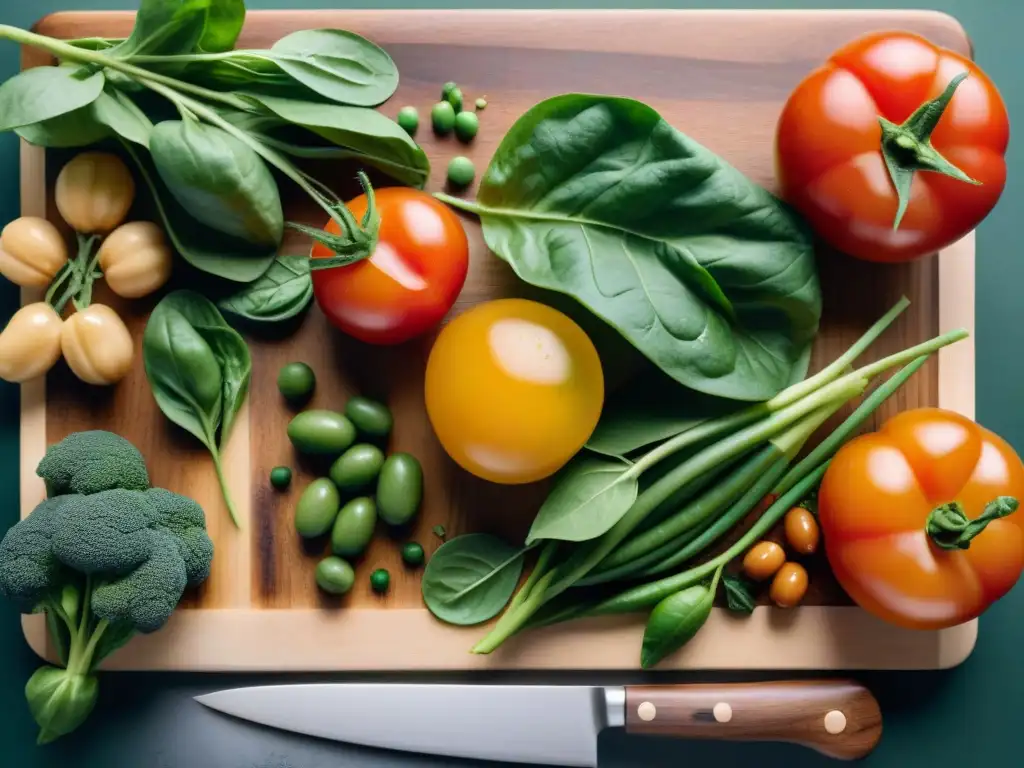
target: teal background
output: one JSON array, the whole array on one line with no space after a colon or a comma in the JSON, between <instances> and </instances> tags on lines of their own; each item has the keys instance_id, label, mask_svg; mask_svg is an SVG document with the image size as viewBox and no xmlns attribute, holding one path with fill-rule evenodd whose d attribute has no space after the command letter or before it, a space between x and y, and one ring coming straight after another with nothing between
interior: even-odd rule
<instances>
[{"instance_id":1,"label":"teal background","mask_svg":"<svg viewBox=\"0 0 1024 768\"><path fill-rule=\"evenodd\" d=\"M247 676L120 673L103 676L99 706L84 730L45 748L34 746L35 729L23 700L23 685L38 662L22 639L18 615L6 605L0 608L0 765L33 768L68 765L83 768L319 768L342 766L450 766L451 760L362 749L259 728L207 712L189 698L204 691L267 680ZM1024 665L1019 664L1024 641L1024 586L1019 586L982 618L978 646L967 662L952 671L925 673L882 673L857 675L879 696L885 718L881 746L865 761L870 767L953 766L969 760L987 768L1023 764L1017 749L1024 701ZM1024 452L1024 412L1018 396L1024 365L1024 331L1019 296L1024 273L1019 234L1019 214L1024 198L1020 143L1011 139L1009 181L1002 201L979 229L977 281L977 419ZM1014 124L1024 124L1024 82L1019 31L1024 25L1024 4L1016 0L961 0L845 2L749 0L742 2L646 2L645 7L846 8L931 8L952 14L964 25L976 48L976 59L1002 90ZM601 738L601 768L678 766L684 761L700 764L808 767L831 765L831 761L790 745L680 743L608 733ZM0 524L5 528L17 519L18 459L18 388L0 383L0 499ZM47 13L60 10L136 8L134 0L2 0L0 22L26 28ZM3 223L19 215L17 141L11 134L0 136L0 218ZM430 2L333 3L314 0L248 0L249 9L280 7L407 7L435 5ZM18 71L17 46L0 42L0 78L5 79ZM14 286L0 280L0 323L6 323L18 304ZM623 3L505 3L501 7L615 7ZM447 3L447 7L478 7L487 3Z\"/></svg>"}]
</instances>

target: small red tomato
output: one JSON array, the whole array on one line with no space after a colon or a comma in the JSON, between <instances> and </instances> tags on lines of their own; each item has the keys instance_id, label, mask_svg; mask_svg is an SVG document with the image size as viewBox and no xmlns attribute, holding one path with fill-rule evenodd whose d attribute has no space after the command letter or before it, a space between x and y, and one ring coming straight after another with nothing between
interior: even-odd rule
<instances>
[{"instance_id":1,"label":"small red tomato","mask_svg":"<svg viewBox=\"0 0 1024 768\"><path fill-rule=\"evenodd\" d=\"M840 251L871 262L902 262L935 252L963 237L987 216L1002 194L1006 178L1005 154L1009 136L1007 109L996 87L973 61L908 32L884 32L867 35L839 49L796 87L784 107L776 129L776 168L782 196L803 214L821 239Z\"/></svg>"},{"instance_id":2,"label":"small red tomato","mask_svg":"<svg viewBox=\"0 0 1024 768\"><path fill-rule=\"evenodd\" d=\"M377 243L370 257L346 266L313 270L312 277L316 301L331 323L345 333L364 342L376 344L397 344L418 336L438 325L452 307L464 284L468 269L468 240L459 218L445 205L426 192L410 188L390 187L373 191L380 220ZM368 206L365 194L345 204L356 220L361 220ZM316 241L311 252L312 259L329 258L335 255L327 245ZM325 227L328 233L338 236L341 227L332 218Z\"/></svg>"}]
</instances>

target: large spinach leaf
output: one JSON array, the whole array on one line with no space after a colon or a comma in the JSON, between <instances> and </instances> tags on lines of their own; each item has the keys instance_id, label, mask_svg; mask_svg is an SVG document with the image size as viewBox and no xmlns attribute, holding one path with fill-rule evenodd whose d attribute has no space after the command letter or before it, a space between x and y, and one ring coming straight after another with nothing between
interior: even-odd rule
<instances>
[{"instance_id":1,"label":"large spinach leaf","mask_svg":"<svg viewBox=\"0 0 1024 768\"><path fill-rule=\"evenodd\" d=\"M485 621L497 615L508 602L514 592L523 568L524 552L488 534L466 534L445 542L429 560L423 574L421 589L425 604L436 617L450 624L471 625Z\"/></svg>"},{"instance_id":2,"label":"large spinach leaf","mask_svg":"<svg viewBox=\"0 0 1024 768\"><path fill-rule=\"evenodd\" d=\"M127 94L116 88L108 87L90 106L95 121L106 126L120 137L148 148L153 125L146 115Z\"/></svg>"},{"instance_id":3,"label":"large spinach leaf","mask_svg":"<svg viewBox=\"0 0 1024 768\"><path fill-rule=\"evenodd\" d=\"M111 55L124 58L142 55L168 55L190 53L203 36L211 0L141 0L136 16L134 26L128 38L109 49Z\"/></svg>"},{"instance_id":4,"label":"large spinach leaf","mask_svg":"<svg viewBox=\"0 0 1024 768\"><path fill-rule=\"evenodd\" d=\"M203 296L187 289L168 293L156 306L150 316L143 334L143 359L146 376L158 406L168 419L197 437L210 452L221 486L225 502L235 524L239 523L223 470L221 455L239 411L248 394L251 377L251 357L244 340L224 320L217 308Z\"/></svg>"},{"instance_id":5,"label":"large spinach leaf","mask_svg":"<svg viewBox=\"0 0 1024 768\"><path fill-rule=\"evenodd\" d=\"M213 229L202 226L185 211L159 177L148 153L136 152L129 143L123 142L126 153L134 163L150 193L155 210L177 252L196 269L234 282L247 283L255 280L266 271L275 258L277 245L256 246Z\"/></svg>"},{"instance_id":6,"label":"large spinach leaf","mask_svg":"<svg viewBox=\"0 0 1024 768\"><path fill-rule=\"evenodd\" d=\"M690 586L665 598L655 606L650 615L643 636L641 652L641 667L647 669L654 666L667 656L676 651L692 639L704 625L711 614L718 577L717 573L711 587L701 584Z\"/></svg>"},{"instance_id":7,"label":"large spinach leaf","mask_svg":"<svg viewBox=\"0 0 1024 768\"><path fill-rule=\"evenodd\" d=\"M152 123L128 96L108 83L98 97L88 105L52 118L17 128L16 133L31 144L52 148L87 146L110 137L113 133L147 147Z\"/></svg>"},{"instance_id":8,"label":"large spinach leaf","mask_svg":"<svg viewBox=\"0 0 1024 768\"><path fill-rule=\"evenodd\" d=\"M266 272L255 281L218 301L219 308L225 312L250 321L265 323L281 322L297 315L308 306L313 296L313 290L308 257L299 255L279 256Z\"/></svg>"},{"instance_id":9,"label":"large spinach leaf","mask_svg":"<svg viewBox=\"0 0 1024 768\"><path fill-rule=\"evenodd\" d=\"M353 150L347 157L377 168L400 181L422 188L429 176L430 164L425 152L396 122L376 110L365 108L322 103L254 94L248 94L280 120L277 127L287 123L305 128L337 146ZM301 155L310 142L298 144L274 144L286 153ZM261 123L262 130L273 130L274 125L265 120Z\"/></svg>"},{"instance_id":10,"label":"large spinach leaf","mask_svg":"<svg viewBox=\"0 0 1024 768\"><path fill-rule=\"evenodd\" d=\"M76 65L38 66L26 70L5 81L0 87L0 131L6 131L41 122L69 113L89 105L99 97L103 90L105 80L102 72L88 70Z\"/></svg>"},{"instance_id":11,"label":"large spinach leaf","mask_svg":"<svg viewBox=\"0 0 1024 768\"><path fill-rule=\"evenodd\" d=\"M651 107L627 98L571 94L542 101L519 119L504 138L482 179L476 203L444 196L449 203L480 214L486 243L527 283L571 295L612 326L672 378L696 390L736 400L765 400L805 373L820 317L821 297L811 237L803 222L784 204L706 148L674 129Z\"/></svg>"},{"instance_id":12,"label":"large spinach leaf","mask_svg":"<svg viewBox=\"0 0 1024 768\"><path fill-rule=\"evenodd\" d=\"M284 223L282 206L277 184L262 158L242 140L220 128L191 119L163 121L154 126L150 136L150 151L159 175L179 204L196 220L230 236L244 240L256 246L278 246L282 240Z\"/></svg>"},{"instance_id":13,"label":"large spinach leaf","mask_svg":"<svg viewBox=\"0 0 1024 768\"><path fill-rule=\"evenodd\" d=\"M229 51L233 49L244 24L246 13L244 0L210 0L205 23L201 36L196 46L197 50L211 53Z\"/></svg>"}]
</instances>

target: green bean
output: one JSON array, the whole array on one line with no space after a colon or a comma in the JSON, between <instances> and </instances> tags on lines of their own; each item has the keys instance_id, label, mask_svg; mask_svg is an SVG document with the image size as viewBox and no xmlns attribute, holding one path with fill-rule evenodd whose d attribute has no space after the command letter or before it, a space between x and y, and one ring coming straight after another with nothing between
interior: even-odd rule
<instances>
[{"instance_id":1,"label":"green bean","mask_svg":"<svg viewBox=\"0 0 1024 768\"><path fill-rule=\"evenodd\" d=\"M477 116L474 112L460 112L455 116L454 129L457 138L464 143L470 142L477 135L479 127L479 120Z\"/></svg>"},{"instance_id":2,"label":"green bean","mask_svg":"<svg viewBox=\"0 0 1024 768\"><path fill-rule=\"evenodd\" d=\"M432 125L434 132L440 135L445 135L453 130L456 112L452 104L445 100L437 103L432 107L431 114Z\"/></svg>"},{"instance_id":3,"label":"green bean","mask_svg":"<svg viewBox=\"0 0 1024 768\"><path fill-rule=\"evenodd\" d=\"M740 496L784 454L773 443L769 442L749 458L744 465L663 522L642 534L626 542L601 562L602 568L609 569L628 564L653 551L697 526Z\"/></svg>"},{"instance_id":4,"label":"green bean","mask_svg":"<svg viewBox=\"0 0 1024 768\"><path fill-rule=\"evenodd\" d=\"M449 163L447 169L447 178L449 183L455 187L465 187L471 184L475 176L475 167L472 161L468 158L464 156L455 156Z\"/></svg>"},{"instance_id":5,"label":"green bean","mask_svg":"<svg viewBox=\"0 0 1024 768\"><path fill-rule=\"evenodd\" d=\"M418 129L419 123L419 117L418 110L413 106L404 106L398 111L396 121L403 130L411 136L415 134Z\"/></svg>"}]
</instances>

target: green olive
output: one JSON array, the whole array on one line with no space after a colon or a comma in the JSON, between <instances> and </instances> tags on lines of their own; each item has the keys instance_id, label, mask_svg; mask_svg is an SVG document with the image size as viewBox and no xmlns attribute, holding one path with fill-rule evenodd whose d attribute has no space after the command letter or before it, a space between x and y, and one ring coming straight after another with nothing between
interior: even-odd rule
<instances>
[{"instance_id":1,"label":"green olive","mask_svg":"<svg viewBox=\"0 0 1024 768\"><path fill-rule=\"evenodd\" d=\"M384 461L384 454L377 446L364 443L352 446L334 462L329 471L330 478L341 491L348 493L355 493L371 485L376 478Z\"/></svg>"},{"instance_id":2,"label":"green olive","mask_svg":"<svg viewBox=\"0 0 1024 768\"><path fill-rule=\"evenodd\" d=\"M385 569L377 569L371 574L370 581L372 589L378 593L383 593L388 590L390 583L390 573Z\"/></svg>"},{"instance_id":3,"label":"green olive","mask_svg":"<svg viewBox=\"0 0 1024 768\"><path fill-rule=\"evenodd\" d=\"M379 438L387 437L393 426L393 417L389 409L381 403L362 396L356 396L349 399L345 408L345 415L355 426L360 433L368 437Z\"/></svg>"},{"instance_id":4,"label":"green olive","mask_svg":"<svg viewBox=\"0 0 1024 768\"><path fill-rule=\"evenodd\" d=\"M377 517L376 509L373 499L366 497L359 497L347 502L341 509L334 523L331 535L331 546L334 554L347 557L355 557L361 554L372 539Z\"/></svg>"},{"instance_id":5,"label":"green olive","mask_svg":"<svg viewBox=\"0 0 1024 768\"><path fill-rule=\"evenodd\" d=\"M287 431L288 436L297 451L307 454L339 455L354 443L356 436L355 427L349 419L340 413L324 410L306 410L293 417L288 426Z\"/></svg>"},{"instance_id":6,"label":"green olive","mask_svg":"<svg viewBox=\"0 0 1024 768\"><path fill-rule=\"evenodd\" d=\"M418 110L412 106L405 106L400 109L397 115L397 123L403 130L411 136L415 134L418 129L419 123L419 117Z\"/></svg>"},{"instance_id":7,"label":"green olive","mask_svg":"<svg viewBox=\"0 0 1024 768\"><path fill-rule=\"evenodd\" d=\"M287 488L291 481L292 477L292 470L284 466L279 466L272 469L270 476L270 482L273 487L280 490Z\"/></svg>"},{"instance_id":8,"label":"green olive","mask_svg":"<svg viewBox=\"0 0 1024 768\"><path fill-rule=\"evenodd\" d=\"M416 458L406 453L396 453L386 459L378 476L377 499L378 512L382 520L391 526L403 525L413 518L421 504L423 485L422 467Z\"/></svg>"},{"instance_id":9,"label":"green olive","mask_svg":"<svg viewBox=\"0 0 1024 768\"><path fill-rule=\"evenodd\" d=\"M442 101L435 104L431 111L431 119L434 132L440 135L444 135L450 132L454 126L455 116L455 110L451 103L447 101Z\"/></svg>"},{"instance_id":10,"label":"green olive","mask_svg":"<svg viewBox=\"0 0 1024 768\"><path fill-rule=\"evenodd\" d=\"M334 484L328 478L318 478L309 484L301 495L296 507L294 520L296 530L303 538L312 538L325 534L333 525L338 514L340 503L340 495Z\"/></svg>"},{"instance_id":11,"label":"green olive","mask_svg":"<svg viewBox=\"0 0 1024 768\"><path fill-rule=\"evenodd\" d=\"M307 399L312 393L315 388L316 380L315 375L310 366L302 362L292 362L283 366L278 373L277 386L283 397L290 401L299 401Z\"/></svg>"},{"instance_id":12,"label":"green olive","mask_svg":"<svg viewBox=\"0 0 1024 768\"><path fill-rule=\"evenodd\" d=\"M462 111L463 105L463 95L461 89L457 86L450 90L446 98L447 102L451 104L456 114Z\"/></svg>"},{"instance_id":13,"label":"green olive","mask_svg":"<svg viewBox=\"0 0 1024 768\"><path fill-rule=\"evenodd\" d=\"M326 592L338 595L344 594L350 591L355 582L355 573L353 567L346 561L339 557L329 556L319 562L316 568L315 575L316 581L319 587Z\"/></svg>"},{"instance_id":14,"label":"green olive","mask_svg":"<svg viewBox=\"0 0 1024 768\"><path fill-rule=\"evenodd\" d=\"M464 156L456 156L449 162L447 170L447 178L449 183L455 187L467 187L472 183L475 176L475 168L472 161L468 158Z\"/></svg>"},{"instance_id":15,"label":"green olive","mask_svg":"<svg viewBox=\"0 0 1024 768\"><path fill-rule=\"evenodd\" d=\"M454 90L458 85L453 81L448 81L442 86L441 97L442 100L446 100L453 89Z\"/></svg>"},{"instance_id":16,"label":"green olive","mask_svg":"<svg viewBox=\"0 0 1024 768\"><path fill-rule=\"evenodd\" d=\"M456 136L463 142L470 142L477 134L479 126L479 118L474 112L460 112L455 119L454 128Z\"/></svg>"},{"instance_id":17,"label":"green olive","mask_svg":"<svg viewBox=\"0 0 1024 768\"><path fill-rule=\"evenodd\" d=\"M423 564L425 558L425 554L422 546L416 542L408 542L403 546L401 554L403 560L407 565L414 566L418 566Z\"/></svg>"}]
</instances>

